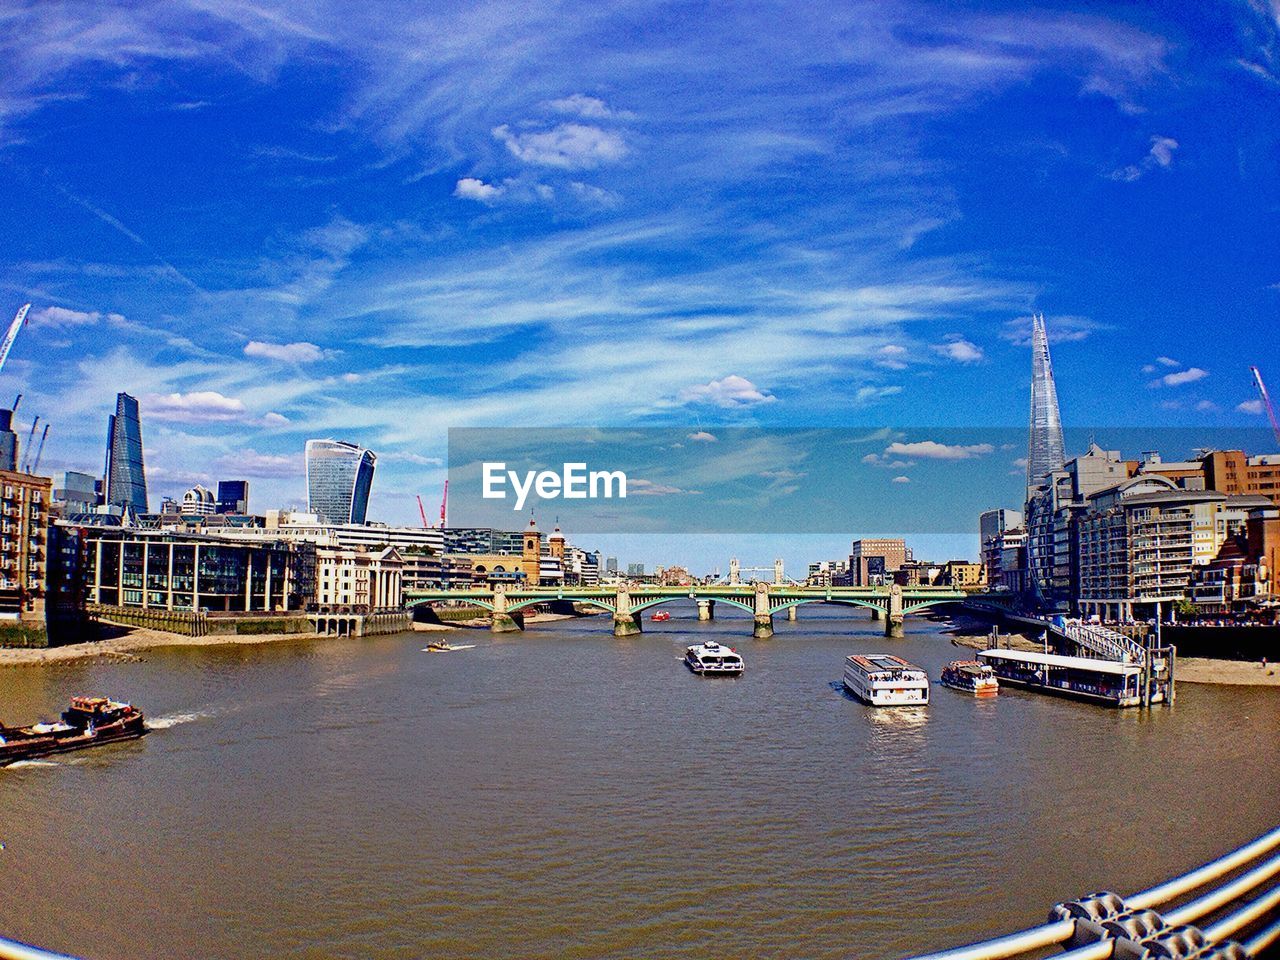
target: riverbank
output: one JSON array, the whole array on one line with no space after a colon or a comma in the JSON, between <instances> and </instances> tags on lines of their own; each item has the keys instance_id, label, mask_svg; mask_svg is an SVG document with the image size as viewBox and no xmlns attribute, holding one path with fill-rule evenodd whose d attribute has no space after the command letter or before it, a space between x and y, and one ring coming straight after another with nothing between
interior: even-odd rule
<instances>
[{"instance_id":1,"label":"riverbank","mask_svg":"<svg viewBox=\"0 0 1280 960\"><path fill-rule=\"evenodd\" d=\"M145 628L119 627L127 633L101 640L44 648L0 648L0 667L13 667L65 662L95 658L122 660L139 659L135 654L150 649L164 647L198 647L232 645L255 645L282 641L315 639L317 635L313 633L238 635L209 635L197 637Z\"/></svg>"},{"instance_id":2,"label":"riverbank","mask_svg":"<svg viewBox=\"0 0 1280 960\"><path fill-rule=\"evenodd\" d=\"M1181 682L1228 685L1271 686L1280 686L1280 674L1274 664L1263 667L1261 662L1179 657L1176 664L1176 679Z\"/></svg>"},{"instance_id":3,"label":"riverbank","mask_svg":"<svg viewBox=\"0 0 1280 960\"><path fill-rule=\"evenodd\" d=\"M112 625L124 632L120 635L100 640L45 648L0 648L0 668L39 665L99 658L124 661L141 659L136 654L149 649L167 647L201 647L235 645L255 645L293 640L328 639L314 633L287 633L240 635L206 635L197 637L145 628ZM433 624L415 623L411 625L415 632L443 632L472 629L489 629L489 619L485 618L466 622ZM575 619L572 614L533 614L526 617L526 623L535 624Z\"/></svg>"}]
</instances>

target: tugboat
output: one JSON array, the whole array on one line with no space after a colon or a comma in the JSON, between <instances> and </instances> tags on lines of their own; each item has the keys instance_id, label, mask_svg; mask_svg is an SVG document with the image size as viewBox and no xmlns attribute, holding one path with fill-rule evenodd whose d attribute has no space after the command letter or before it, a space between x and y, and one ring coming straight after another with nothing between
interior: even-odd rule
<instances>
[{"instance_id":1,"label":"tugboat","mask_svg":"<svg viewBox=\"0 0 1280 960\"><path fill-rule=\"evenodd\" d=\"M714 641L687 647L684 661L692 672L706 676L716 675L725 676L737 676L743 674L744 666L742 658L734 649L721 645Z\"/></svg>"},{"instance_id":2,"label":"tugboat","mask_svg":"<svg viewBox=\"0 0 1280 960\"><path fill-rule=\"evenodd\" d=\"M950 662L941 674L941 684L980 697L993 697L999 694L999 681L992 667L974 660L959 660Z\"/></svg>"},{"instance_id":3,"label":"tugboat","mask_svg":"<svg viewBox=\"0 0 1280 960\"><path fill-rule=\"evenodd\" d=\"M72 697L69 709L63 712L61 721L51 723L38 723L23 727L7 727L0 723L0 766L20 760L31 759L140 737L147 733L142 712L130 704L113 701L106 697Z\"/></svg>"},{"instance_id":4,"label":"tugboat","mask_svg":"<svg viewBox=\"0 0 1280 960\"><path fill-rule=\"evenodd\" d=\"M651 621L656 622L663 622L671 620L671 615L669 611L657 611L651 615Z\"/></svg>"}]
</instances>

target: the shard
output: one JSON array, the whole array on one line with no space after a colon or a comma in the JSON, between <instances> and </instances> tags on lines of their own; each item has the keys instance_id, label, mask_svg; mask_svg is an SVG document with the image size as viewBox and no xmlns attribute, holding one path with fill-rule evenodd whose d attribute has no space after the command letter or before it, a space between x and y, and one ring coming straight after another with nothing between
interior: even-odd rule
<instances>
[{"instance_id":1,"label":"the shard","mask_svg":"<svg viewBox=\"0 0 1280 960\"><path fill-rule=\"evenodd\" d=\"M1051 473L1064 465L1065 455L1061 421L1044 317L1042 314L1032 316L1032 359L1033 365L1031 391L1029 446L1027 476L1029 488L1037 486Z\"/></svg>"}]
</instances>

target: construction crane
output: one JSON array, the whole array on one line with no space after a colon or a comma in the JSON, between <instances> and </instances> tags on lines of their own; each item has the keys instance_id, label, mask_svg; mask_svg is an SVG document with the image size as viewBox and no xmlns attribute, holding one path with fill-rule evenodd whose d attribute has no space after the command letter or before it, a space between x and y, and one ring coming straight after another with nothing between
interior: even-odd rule
<instances>
[{"instance_id":1,"label":"construction crane","mask_svg":"<svg viewBox=\"0 0 1280 960\"><path fill-rule=\"evenodd\" d=\"M19 331L26 323L31 304L29 303L21 307L18 311L7 332L3 343L0 347L0 369L2 369L13 346Z\"/></svg>"},{"instance_id":2,"label":"construction crane","mask_svg":"<svg viewBox=\"0 0 1280 960\"><path fill-rule=\"evenodd\" d=\"M1277 419L1276 413L1259 369L1255 366L1251 366L1250 369L1253 375L1263 406L1268 417L1277 443L1280 444L1280 423Z\"/></svg>"},{"instance_id":3,"label":"construction crane","mask_svg":"<svg viewBox=\"0 0 1280 960\"><path fill-rule=\"evenodd\" d=\"M35 456L30 468L30 473L34 474L38 473L38 471L50 426L46 421Z\"/></svg>"},{"instance_id":4,"label":"construction crane","mask_svg":"<svg viewBox=\"0 0 1280 960\"><path fill-rule=\"evenodd\" d=\"M425 529L429 528L422 499L420 495L416 495L417 503L419 508L422 526Z\"/></svg>"},{"instance_id":5,"label":"construction crane","mask_svg":"<svg viewBox=\"0 0 1280 960\"><path fill-rule=\"evenodd\" d=\"M447 522L447 510L448 488L448 478L444 482L442 500L440 510L440 528L445 529Z\"/></svg>"},{"instance_id":6,"label":"construction crane","mask_svg":"<svg viewBox=\"0 0 1280 960\"><path fill-rule=\"evenodd\" d=\"M37 415L33 420L29 434L28 440L25 446L25 455L22 459L20 464L19 471L23 473L27 473L31 457L31 453L34 441L35 433L40 419Z\"/></svg>"}]
</instances>

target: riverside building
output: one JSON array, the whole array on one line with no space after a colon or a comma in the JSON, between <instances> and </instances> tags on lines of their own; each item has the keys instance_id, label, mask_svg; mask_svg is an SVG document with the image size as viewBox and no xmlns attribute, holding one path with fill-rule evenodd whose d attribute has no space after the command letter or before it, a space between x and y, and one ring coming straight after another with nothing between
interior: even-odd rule
<instances>
[{"instance_id":1,"label":"riverside building","mask_svg":"<svg viewBox=\"0 0 1280 960\"><path fill-rule=\"evenodd\" d=\"M48 478L7 470L0 470L0 618L35 621L44 620L46 591L49 509L52 497L52 481Z\"/></svg>"}]
</instances>

